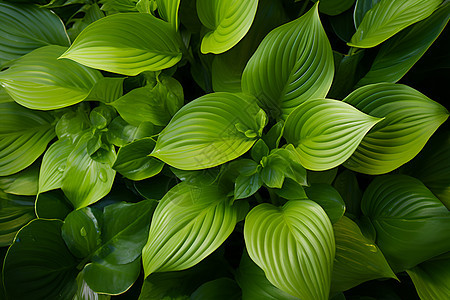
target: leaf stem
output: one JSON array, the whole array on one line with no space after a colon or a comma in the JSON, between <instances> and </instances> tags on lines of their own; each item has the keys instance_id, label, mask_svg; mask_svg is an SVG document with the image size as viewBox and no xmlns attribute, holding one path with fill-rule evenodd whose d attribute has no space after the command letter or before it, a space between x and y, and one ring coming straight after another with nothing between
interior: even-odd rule
<instances>
[{"instance_id":1,"label":"leaf stem","mask_svg":"<svg viewBox=\"0 0 450 300\"><path fill-rule=\"evenodd\" d=\"M357 53L360 49L355 47L350 47L350 48L347 55L350 56L351 56Z\"/></svg>"}]
</instances>

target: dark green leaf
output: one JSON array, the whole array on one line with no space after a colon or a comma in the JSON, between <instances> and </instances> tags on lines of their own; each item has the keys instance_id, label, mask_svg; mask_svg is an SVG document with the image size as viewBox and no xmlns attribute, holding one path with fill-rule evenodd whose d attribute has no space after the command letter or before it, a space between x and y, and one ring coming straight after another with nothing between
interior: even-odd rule
<instances>
[{"instance_id":1,"label":"dark green leaf","mask_svg":"<svg viewBox=\"0 0 450 300\"><path fill-rule=\"evenodd\" d=\"M35 208L37 216L40 218L49 219L57 219L64 220L67 215L74 209L70 204L70 203L61 190L55 190L43 193L40 193L36 200Z\"/></svg>"},{"instance_id":2,"label":"dark green leaf","mask_svg":"<svg viewBox=\"0 0 450 300\"><path fill-rule=\"evenodd\" d=\"M262 185L263 181L260 174L258 173L254 173L253 175L247 176L242 174L237 177L236 180L234 194L234 198L237 199L241 199L249 197L258 191L258 190Z\"/></svg>"},{"instance_id":3,"label":"dark green leaf","mask_svg":"<svg viewBox=\"0 0 450 300\"><path fill-rule=\"evenodd\" d=\"M360 205L361 200L362 196L362 192L359 186L357 178L355 173L349 170L345 170L337 176L333 184L334 188L338 191L345 203L346 208L346 212L351 214L354 216L359 216L361 212Z\"/></svg>"},{"instance_id":4,"label":"dark green leaf","mask_svg":"<svg viewBox=\"0 0 450 300\"><path fill-rule=\"evenodd\" d=\"M343 215L346 209L345 204L339 192L330 185L321 183L317 183L310 186L311 187L306 187L305 190L308 199L312 200L320 205L324 210L327 214L333 224L337 222Z\"/></svg>"},{"instance_id":5,"label":"dark green leaf","mask_svg":"<svg viewBox=\"0 0 450 300\"><path fill-rule=\"evenodd\" d=\"M356 0L321 0L319 4L319 11L324 13L328 15L334 16L342 13L347 10L352 6L355 1ZM313 2L318 2L318 0L313 0Z\"/></svg>"},{"instance_id":6,"label":"dark green leaf","mask_svg":"<svg viewBox=\"0 0 450 300\"><path fill-rule=\"evenodd\" d=\"M264 140L260 139L254 144L251 150L251 155L253 160L257 162L260 162L263 157L268 155L269 153L269 149Z\"/></svg>"},{"instance_id":7,"label":"dark green leaf","mask_svg":"<svg viewBox=\"0 0 450 300\"><path fill-rule=\"evenodd\" d=\"M23 195L27 196L36 195L38 191L39 170L39 166L36 162L29 167L17 173L4 177L0 177L0 190L2 190L6 193L18 195Z\"/></svg>"},{"instance_id":8,"label":"dark green leaf","mask_svg":"<svg viewBox=\"0 0 450 300\"><path fill-rule=\"evenodd\" d=\"M220 300L239 299L241 296L241 291L239 287L235 281L229 278L224 277L217 279L205 283L201 286L192 294L190 299L195 300L206 300L215 299Z\"/></svg>"}]
</instances>

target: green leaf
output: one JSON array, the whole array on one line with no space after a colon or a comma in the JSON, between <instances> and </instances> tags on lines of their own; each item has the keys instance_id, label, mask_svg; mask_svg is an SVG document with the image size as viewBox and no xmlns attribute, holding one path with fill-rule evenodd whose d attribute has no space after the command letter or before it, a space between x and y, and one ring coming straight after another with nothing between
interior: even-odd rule
<instances>
[{"instance_id":1,"label":"green leaf","mask_svg":"<svg viewBox=\"0 0 450 300\"><path fill-rule=\"evenodd\" d=\"M357 224L350 219L344 216L336 223L333 226L336 244L336 254L334 262L331 284L331 289L332 293L347 290L364 282L379 278L392 278L397 279L379 248L370 240L363 235Z\"/></svg>"},{"instance_id":2,"label":"green leaf","mask_svg":"<svg viewBox=\"0 0 450 300\"><path fill-rule=\"evenodd\" d=\"M321 183L317 183L310 186L311 187L306 187L305 190L307 197L321 206L327 214L333 224L340 220L344 213L346 208L343 200L339 192L330 185Z\"/></svg>"},{"instance_id":3,"label":"green leaf","mask_svg":"<svg viewBox=\"0 0 450 300\"><path fill-rule=\"evenodd\" d=\"M10 68L0 73L0 83L16 102L30 109L51 110L66 107L83 101L88 95L93 86L102 76L100 72L67 60L57 60L58 56L62 54L66 48L59 46L47 46L35 50L29 53L15 61Z\"/></svg>"},{"instance_id":4,"label":"green leaf","mask_svg":"<svg viewBox=\"0 0 450 300\"><path fill-rule=\"evenodd\" d=\"M28 110L15 103L9 102L0 104L0 176L7 176L19 172L32 164L45 150L49 142L55 137L54 126L51 124L55 121L49 113Z\"/></svg>"},{"instance_id":5,"label":"green leaf","mask_svg":"<svg viewBox=\"0 0 450 300\"><path fill-rule=\"evenodd\" d=\"M164 163L153 157L148 156L153 150L156 142L150 138L144 138L135 141L120 148L115 162L113 168L122 175L132 180L142 180L156 175L162 170Z\"/></svg>"},{"instance_id":6,"label":"green leaf","mask_svg":"<svg viewBox=\"0 0 450 300\"><path fill-rule=\"evenodd\" d=\"M390 82L394 83L401 79L409 70L423 55L444 29L450 17L450 3L447 2L433 13L430 17L404 30L390 39L382 45L369 71L357 84L358 87L373 83L386 82Z\"/></svg>"},{"instance_id":7,"label":"green leaf","mask_svg":"<svg viewBox=\"0 0 450 300\"><path fill-rule=\"evenodd\" d=\"M175 271L186 269L195 265L219 247L232 232L237 221L237 209L226 196L221 193L216 185L197 187L182 182L170 190L159 203L152 219L148 241L142 252L145 277L155 272Z\"/></svg>"},{"instance_id":8,"label":"green leaf","mask_svg":"<svg viewBox=\"0 0 450 300\"><path fill-rule=\"evenodd\" d=\"M328 15L334 16L342 13L352 7L355 1L356 0L321 0L319 4L319 11ZM313 0L313 2L318 2L318 0Z\"/></svg>"},{"instance_id":9,"label":"green leaf","mask_svg":"<svg viewBox=\"0 0 450 300\"><path fill-rule=\"evenodd\" d=\"M156 133L153 124L149 122L145 122L136 127L126 122L123 118L119 116L112 120L108 127L107 138L110 143L115 145L121 147L135 140L154 135Z\"/></svg>"},{"instance_id":10,"label":"green leaf","mask_svg":"<svg viewBox=\"0 0 450 300\"><path fill-rule=\"evenodd\" d=\"M125 77L120 78L110 77L104 77L97 81L90 93L84 101L98 101L106 103L112 102L116 100L123 95L123 84Z\"/></svg>"},{"instance_id":11,"label":"green leaf","mask_svg":"<svg viewBox=\"0 0 450 300\"><path fill-rule=\"evenodd\" d=\"M418 294L422 300L426 300L443 299L447 298L450 293L450 259L447 254L447 257L438 257L426 262L406 271L411 278L414 284Z\"/></svg>"},{"instance_id":12,"label":"green leaf","mask_svg":"<svg viewBox=\"0 0 450 300\"><path fill-rule=\"evenodd\" d=\"M308 199L304 189L299 183L289 178L285 178L285 179L281 188L277 188L272 190L274 192L280 197L281 197L288 200L301 200Z\"/></svg>"},{"instance_id":13,"label":"green leaf","mask_svg":"<svg viewBox=\"0 0 450 300\"><path fill-rule=\"evenodd\" d=\"M393 268L396 272L411 268L420 263L430 258L448 251L450 244L450 213L444 205L417 179L403 175L385 175L374 179L365 191L361 204L362 212L369 217L377 232L376 242Z\"/></svg>"},{"instance_id":14,"label":"green leaf","mask_svg":"<svg viewBox=\"0 0 450 300\"><path fill-rule=\"evenodd\" d=\"M36 214L38 218L51 219L57 219L64 220L67 215L74 209L70 204L70 203L61 190L55 190L39 194L36 200L35 206Z\"/></svg>"},{"instance_id":15,"label":"green leaf","mask_svg":"<svg viewBox=\"0 0 450 300\"><path fill-rule=\"evenodd\" d=\"M209 53L220 54L230 49L238 43L246 34L252 25L258 5L258 0L248 0L231 2L223 0L196 0L197 11L199 18L203 25L209 29L206 33L202 40L201 47L201 52L205 54Z\"/></svg>"},{"instance_id":16,"label":"green leaf","mask_svg":"<svg viewBox=\"0 0 450 300\"><path fill-rule=\"evenodd\" d=\"M13 102L14 102L14 99L12 98L11 97L4 88L0 85L0 103Z\"/></svg>"},{"instance_id":17,"label":"green leaf","mask_svg":"<svg viewBox=\"0 0 450 300\"><path fill-rule=\"evenodd\" d=\"M242 90L247 93L253 94L257 99L260 106L275 119L283 119L300 104L309 99L325 97L331 85L334 71L332 51L328 40L320 21L316 4L309 12L297 19L272 30L263 40L245 68L242 77Z\"/></svg>"},{"instance_id":18,"label":"green leaf","mask_svg":"<svg viewBox=\"0 0 450 300\"><path fill-rule=\"evenodd\" d=\"M105 15L104 13L96 3L88 4L83 0L76 0L83 3L84 5L71 17L69 22L73 24L67 31L69 36L72 41L90 24L104 17ZM77 15L81 15L83 17L77 17Z\"/></svg>"},{"instance_id":19,"label":"green leaf","mask_svg":"<svg viewBox=\"0 0 450 300\"><path fill-rule=\"evenodd\" d=\"M284 136L288 142L293 144L296 148L302 165L307 169L318 171L334 168L347 160L357 148L363 138L372 127L382 119L367 115L352 106L340 101L327 99L320 99L306 101L290 114L285 124Z\"/></svg>"},{"instance_id":20,"label":"green leaf","mask_svg":"<svg viewBox=\"0 0 450 300\"><path fill-rule=\"evenodd\" d=\"M270 188L281 188L285 179L285 171L288 167L288 162L282 157L275 152L268 155L270 156L264 157L261 161L262 168L261 172L261 178L265 185ZM276 151L277 149L273 150Z\"/></svg>"},{"instance_id":21,"label":"green leaf","mask_svg":"<svg viewBox=\"0 0 450 300\"><path fill-rule=\"evenodd\" d=\"M56 125L55 129L57 137L61 140L67 138L68 138L74 143L76 143L80 137L85 133L87 129L91 127L90 121L88 115L88 108L83 105L79 105L75 111L69 110L61 116Z\"/></svg>"},{"instance_id":22,"label":"green leaf","mask_svg":"<svg viewBox=\"0 0 450 300\"><path fill-rule=\"evenodd\" d=\"M38 191L39 165L35 163L27 168L17 173L4 177L0 177L0 190L2 190L6 193L18 195L23 195L27 196L36 195Z\"/></svg>"},{"instance_id":23,"label":"green leaf","mask_svg":"<svg viewBox=\"0 0 450 300\"><path fill-rule=\"evenodd\" d=\"M356 3L354 11L354 22L355 28L358 28L362 21L366 13L376 4L382 0L357 0Z\"/></svg>"},{"instance_id":24,"label":"green leaf","mask_svg":"<svg viewBox=\"0 0 450 300\"><path fill-rule=\"evenodd\" d=\"M93 135L88 132L82 136L72 152L68 155L61 188L76 210L96 202L110 192L115 176L115 172L109 164L96 161L91 156L88 151L88 144ZM115 160L115 149L111 148L110 156Z\"/></svg>"},{"instance_id":25,"label":"green leaf","mask_svg":"<svg viewBox=\"0 0 450 300\"><path fill-rule=\"evenodd\" d=\"M89 25L76 39L72 45L60 58L67 58L87 66L98 69L131 76L135 76L144 71L156 71L172 67L180 60L182 55L179 46L179 37L171 25L147 13L121 13L105 17Z\"/></svg>"},{"instance_id":26,"label":"green leaf","mask_svg":"<svg viewBox=\"0 0 450 300\"><path fill-rule=\"evenodd\" d=\"M384 119L375 126L363 139L361 143L351 157L345 162L344 166L352 170L362 173L374 175L386 173L392 171L416 156L436 129L448 118L449 113L445 108L414 89L404 85L383 83L360 87L343 100L367 114Z\"/></svg>"},{"instance_id":27,"label":"green leaf","mask_svg":"<svg viewBox=\"0 0 450 300\"><path fill-rule=\"evenodd\" d=\"M365 15L348 45L353 47L364 48L371 48L381 43L405 28L430 16L442 2L442 0L381 0L370 9Z\"/></svg>"},{"instance_id":28,"label":"green leaf","mask_svg":"<svg viewBox=\"0 0 450 300\"><path fill-rule=\"evenodd\" d=\"M242 300L252 300L256 299L275 300L298 300L298 298L290 295L272 285L266 277L263 271L251 260L246 251L243 252L238 271L236 275L236 279L242 290Z\"/></svg>"},{"instance_id":29,"label":"green leaf","mask_svg":"<svg viewBox=\"0 0 450 300\"><path fill-rule=\"evenodd\" d=\"M258 189L262 186L263 182L263 181L260 174L258 173L254 173L253 175L247 176L242 174L237 177L236 179L234 193L234 199L243 199L249 197L258 191Z\"/></svg>"},{"instance_id":30,"label":"green leaf","mask_svg":"<svg viewBox=\"0 0 450 300\"><path fill-rule=\"evenodd\" d=\"M159 135L155 148L151 155L178 169L187 170L195 170L213 167L234 159L240 156L249 150L261 134L266 122L266 115L256 104L253 97L242 94L235 94L219 92L205 95L183 106L174 116L170 122Z\"/></svg>"},{"instance_id":31,"label":"green leaf","mask_svg":"<svg viewBox=\"0 0 450 300\"><path fill-rule=\"evenodd\" d=\"M77 282L78 288L76 293L72 300L110 300L111 296L107 295L103 295L95 293L87 284L84 278L82 273L80 273L77 277Z\"/></svg>"},{"instance_id":32,"label":"green leaf","mask_svg":"<svg viewBox=\"0 0 450 300\"><path fill-rule=\"evenodd\" d=\"M349 213L356 217L360 215L361 211L360 204L362 196L362 192L359 186L357 177L355 173L349 170L345 170L337 176L333 184L334 188L338 191L345 203L346 213Z\"/></svg>"},{"instance_id":33,"label":"green leaf","mask_svg":"<svg viewBox=\"0 0 450 300\"><path fill-rule=\"evenodd\" d=\"M251 150L251 154L252 158L255 162L260 162L262 158L268 155L269 155L269 149L265 142L261 139L254 144Z\"/></svg>"},{"instance_id":34,"label":"green leaf","mask_svg":"<svg viewBox=\"0 0 450 300\"><path fill-rule=\"evenodd\" d=\"M207 282L202 285L192 294L190 299L195 300L206 300L215 299L220 300L239 299L241 296L241 291L239 287L235 281L229 278L224 277Z\"/></svg>"},{"instance_id":35,"label":"green leaf","mask_svg":"<svg viewBox=\"0 0 450 300\"><path fill-rule=\"evenodd\" d=\"M18 196L5 193L0 189L0 247L10 246L18 230L20 229L30 221L36 217L34 211L34 201L35 197Z\"/></svg>"},{"instance_id":36,"label":"green leaf","mask_svg":"<svg viewBox=\"0 0 450 300\"><path fill-rule=\"evenodd\" d=\"M179 23L178 18L178 13L180 4L180 0L156 0L156 4L158 8L158 12L162 19L166 20L169 24L170 23L175 30L178 30Z\"/></svg>"},{"instance_id":37,"label":"green leaf","mask_svg":"<svg viewBox=\"0 0 450 300\"><path fill-rule=\"evenodd\" d=\"M365 51L360 51L352 55L345 55L335 52L334 53L336 61L335 63L336 65L335 76L330 91L328 95L331 98L342 99L355 89L354 87L358 80L360 78L365 74L360 71L361 67L361 61L364 56Z\"/></svg>"},{"instance_id":38,"label":"green leaf","mask_svg":"<svg viewBox=\"0 0 450 300\"><path fill-rule=\"evenodd\" d=\"M100 236L101 232L102 221L99 217L101 213L94 208L85 207L81 209L73 211L65 218L61 235L69 249L76 257L81 258L87 257L98 248L101 242Z\"/></svg>"},{"instance_id":39,"label":"green leaf","mask_svg":"<svg viewBox=\"0 0 450 300\"><path fill-rule=\"evenodd\" d=\"M19 58L35 49L49 45L54 45L69 46L70 44L63 22L55 14L48 10L29 5L24 5L18 6L8 3L1 2L0 5L0 18L2 21L0 24L0 68L6 63L15 59Z\"/></svg>"},{"instance_id":40,"label":"green leaf","mask_svg":"<svg viewBox=\"0 0 450 300\"><path fill-rule=\"evenodd\" d=\"M335 168L323 171L315 171L307 170L307 184L304 184L309 186L310 184L319 183L332 184L335 179L338 172L338 167Z\"/></svg>"},{"instance_id":41,"label":"green leaf","mask_svg":"<svg viewBox=\"0 0 450 300\"><path fill-rule=\"evenodd\" d=\"M62 300L71 299L77 290L76 278L78 272L76 268L77 264L76 260L71 254L65 244L61 236L61 231L62 221L56 220L37 219L32 221L18 232L14 242L9 249L5 259L3 270L3 277L7 295L12 299L60 299Z\"/></svg>"},{"instance_id":42,"label":"green leaf","mask_svg":"<svg viewBox=\"0 0 450 300\"><path fill-rule=\"evenodd\" d=\"M302 299L328 299L335 249L333 232L331 224L326 214L320 206L314 202L307 200L289 201L281 208L268 204L261 204L254 208L246 217L244 228L244 235L247 251L254 262L264 271L267 278L273 285L290 294Z\"/></svg>"}]
</instances>

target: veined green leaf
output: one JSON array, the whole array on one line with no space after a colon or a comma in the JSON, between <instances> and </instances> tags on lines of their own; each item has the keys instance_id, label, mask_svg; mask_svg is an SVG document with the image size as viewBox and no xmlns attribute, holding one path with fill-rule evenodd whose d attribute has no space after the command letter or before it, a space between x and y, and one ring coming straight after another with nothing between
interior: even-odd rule
<instances>
[{"instance_id":1,"label":"veined green leaf","mask_svg":"<svg viewBox=\"0 0 450 300\"><path fill-rule=\"evenodd\" d=\"M338 191L328 184L320 183L316 183L304 188L308 199L312 200L321 206L327 214L333 224L340 220L344 213L346 208L343 200L341 196Z\"/></svg>"},{"instance_id":2,"label":"veined green leaf","mask_svg":"<svg viewBox=\"0 0 450 300\"><path fill-rule=\"evenodd\" d=\"M206 34L202 39L201 48L201 52L206 54L211 52L215 54L222 53L230 49L238 43L243 38L250 28L254 19L258 5L258 0L235 0L231 1L221 0L196 0L197 12L202 24L210 30Z\"/></svg>"},{"instance_id":3,"label":"veined green leaf","mask_svg":"<svg viewBox=\"0 0 450 300\"><path fill-rule=\"evenodd\" d=\"M247 152L261 135L266 122L266 115L256 104L252 96L241 94L235 94L220 92L205 95L183 106L174 116L170 122L159 135L155 148L151 155L178 169L187 170L195 170L209 168L219 165L236 158Z\"/></svg>"},{"instance_id":4,"label":"veined green leaf","mask_svg":"<svg viewBox=\"0 0 450 300\"><path fill-rule=\"evenodd\" d=\"M331 292L336 292L345 291L366 281L379 278L397 278L387 262L383 254L376 245L362 234L357 224L350 219L344 216L336 223L333 226L336 244L336 251L331 282Z\"/></svg>"},{"instance_id":5,"label":"veined green leaf","mask_svg":"<svg viewBox=\"0 0 450 300\"><path fill-rule=\"evenodd\" d=\"M24 169L33 163L45 150L48 144L55 136L53 121L53 117L49 114L45 112L39 112L26 109L15 103L11 102L0 103L0 176L7 176L18 172Z\"/></svg>"},{"instance_id":6,"label":"veined green leaf","mask_svg":"<svg viewBox=\"0 0 450 300\"><path fill-rule=\"evenodd\" d=\"M390 82L394 83L401 79L409 70L422 56L436 39L445 27L450 17L450 3L448 2L433 13L430 17L410 27L399 33L384 43L382 45L369 71L357 84L357 86L363 86L369 84L383 82Z\"/></svg>"},{"instance_id":7,"label":"veined green leaf","mask_svg":"<svg viewBox=\"0 0 450 300\"><path fill-rule=\"evenodd\" d=\"M254 262L264 271L267 278L273 285L290 294L302 299L314 299L321 300L328 299L329 294L331 274L335 252L335 244L332 226L327 215L319 205L309 200L296 200L288 202L281 208L268 204L261 204L254 208L246 217L244 228L244 235L247 251Z\"/></svg>"},{"instance_id":8,"label":"veined green leaf","mask_svg":"<svg viewBox=\"0 0 450 300\"><path fill-rule=\"evenodd\" d=\"M98 294L93 291L85 281L82 273L80 273L77 277L77 284L78 288L76 293L72 300L110 300L111 296L102 294Z\"/></svg>"},{"instance_id":9,"label":"veined green leaf","mask_svg":"<svg viewBox=\"0 0 450 300\"><path fill-rule=\"evenodd\" d=\"M159 15L165 20L170 23L175 30L178 30L179 23L178 18L178 13L180 4L180 0L156 0L156 3L158 10Z\"/></svg>"},{"instance_id":10,"label":"veined green leaf","mask_svg":"<svg viewBox=\"0 0 450 300\"><path fill-rule=\"evenodd\" d=\"M43 110L49 110L61 108L81 102L86 98L94 85L102 76L99 71L91 69L69 60L58 60L57 58L65 51L65 47L52 45L43 47L35 50L29 53L15 61L10 68L0 73L0 83L16 102L28 108Z\"/></svg>"},{"instance_id":11,"label":"veined green leaf","mask_svg":"<svg viewBox=\"0 0 450 300\"><path fill-rule=\"evenodd\" d=\"M0 67L12 60L19 58L35 49L49 45L54 45L69 46L70 44L63 22L53 13L46 9L39 8L33 5L25 5L17 6L10 3L0 2L0 20L2 20L0 24Z\"/></svg>"},{"instance_id":12,"label":"veined green leaf","mask_svg":"<svg viewBox=\"0 0 450 300\"><path fill-rule=\"evenodd\" d=\"M28 196L36 195L38 191L39 166L37 162L36 162L29 167L17 173L4 177L0 177L0 190L2 190L6 193L17 195L21 195Z\"/></svg>"},{"instance_id":13,"label":"veined green leaf","mask_svg":"<svg viewBox=\"0 0 450 300\"><path fill-rule=\"evenodd\" d=\"M14 299L57 299L64 300L71 299L77 290L76 278L78 271L76 268L77 264L77 260L71 254L65 244L61 236L61 227L63 222L59 220L53 220L37 219L32 221L20 230L17 235L14 242L9 249L5 258L3 269L3 279L5 284L7 296Z\"/></svg>"},{"instance_id":14,"label":"veined green leaf","mask_svg":"<svg viewBox=\"0 0 450 300\"><path fill-rule=\"evenodd\" d=\"M99 2L102 4L101 9L107 13L108 14L112 14L126 12L136 12L137 10L136 5L138 1L139 0L100 0Z\"/></svg>"},{"instance_id":15,"label":"veined green leaf","mask_svg":"<svg viewBox=\"0 0 450 300\"><path fill-rule=\"evenodd\" d=\"M348 45L353 47L364 48L371 48L381 43L405 28L430 16L442 2L442 0L381 0L370 9L365 15Z\"/></svg>"},{"instance_id":16,"label":"veined green leaf","mask_svg":"<svg viewBox=\"0 0 450 300\"><path fill-rule=\"evenodd\" d=\"M214 185L197 187L182 182L170 190L159 203L156 209L151 223L148 241L142 252L145 277L155 272L159 272L183 270L193 266L217 249L233 231L237 221L237 207L231 205L231 200L221 193L218 187Z\"/></svg>"},{"instance_id":17,"label":"veined green leaf","mask_svg":"<svg viewBox=\"0 0 450 300\"><path fill-rule=\"evenodd\" d=\"M382 119L367 115L352 106L338 100L322 99L316 100L308 100L291 113L286 121L285 126L284 135L288 142L293 144L299 154L299 158L303 166L307 169L318 171L330 169L335 167L341 164L349 158L358 146L363 138L372 127Z\"/></svg>"},{"instance_id":18,"label":"veined green leaf","mask_svg":"<svg viewBox=\"0 0 450 300\"><path fill-rule=\"evenodd\" d=\"M356 0L320 0L319 7L319 11L332 16L338 15L349 9L353 4ZM318 0L313 0L313 2L318 2Z\"/></svg>"},{"instance_id":19,"label":"veined green leaf","mask_svg":"<svg viewBox=\"0 0 450 300\"><path fill-rule=\"evenodd\" d=\"M13 102L14 102L14 100L0 84L0 103Z\"/></svg>"},{"instance_id":20,"label":"veined green leaf","mask_svg":"<svg viewBox=\"0 0 450 300\"><path fill-rule=\"evenodd\" d=\"M376 4L382 0L357 0L355 6L353 17L354 17L354 24L355 28L358 28L362 21L366 13Z\"/></svg>"},{"instance_id":21,"label":"veined green leaf","mask_svg":"<svg viewBox=\"0 0 450 300\"><path fill-rule=\"evenodd\" d=\"M316 4L309 12L297 19L272 30L263 40L245 68L242 77L242 91L255 95L259 105L274 118L283 119L300 104L309 99L325 97L332 84L334 71L332 50L320 21Z\"/></svg>"},{"instance_id":22,"label":"veined green leaf","mask_svg":"<svg viewBox=\"0 0 450 300\"><path fill-rule=\"evenodd\" d=\"M182 55L179 46L181 42L175 30L166 22L159 19L148 13L121 13L105 17L89 25L76 39L72 45L60 58L67 58L87 66L98 69L131 76L135 76L144 71L156 71L171 67L179 61Z\"/></svg>"},{"instance_id":23,"label":"veined green leaf","mask_svg":"<svg viewBox=\"0 0 450 300\"><path fill-rule=\"evenodd\" d=\"M424 261L448 251L450 244L450 211L417 179L404 175L385 175L374 179L365 191L361 204L362 212L369 217L376 230L377 235L376 242L392 267L397 272L409 269Z\"/></svg>"},{"instance_id":24,"label":"veined green leaf","mask_svg":"<svg viewBox=\"0 0 450 300\"><path fill-rule=\"evenodd\" d=\"M350 169L362 173L374 175L386 173L392 171L416 156L436 129L448 118L449 114L445 108L414 89L404 85L383 83L361 87L346 97L343 101L352 105L363 112L384 119L375 126L363 139L361 143L353 154L343 165Z\"/></svg>"},{"instance_id":25,"label":"veined green leaf","mask_svg":"<svg viewBox=\"0 0 450 300\"><path fill-rule=\"evenodd\" d=\"M85 100L88 101L98 101L106 103L112 102L116 100L123 95L123 84L125 77L118 78L112 77L103 77L95 84L90 93Z\"/></svg>"}]
</instances>

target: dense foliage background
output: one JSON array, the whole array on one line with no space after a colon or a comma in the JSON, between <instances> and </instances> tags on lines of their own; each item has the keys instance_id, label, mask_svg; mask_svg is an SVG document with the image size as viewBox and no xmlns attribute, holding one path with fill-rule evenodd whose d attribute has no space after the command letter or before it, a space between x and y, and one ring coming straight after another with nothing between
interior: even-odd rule
<instances>
[{"instance_id":1,"label":"dense foliage background","mask_svg":"<svg viewBox=\"0 0 450 300\"><path fill-rule=\"evenodd\" d=\"M430 0L205 0L0 0L0 253L2 260L0 299L434 299L447 299L450 294L450 130L448 123L448 90L450 1Z\"/></svg>"}]
</instances>

